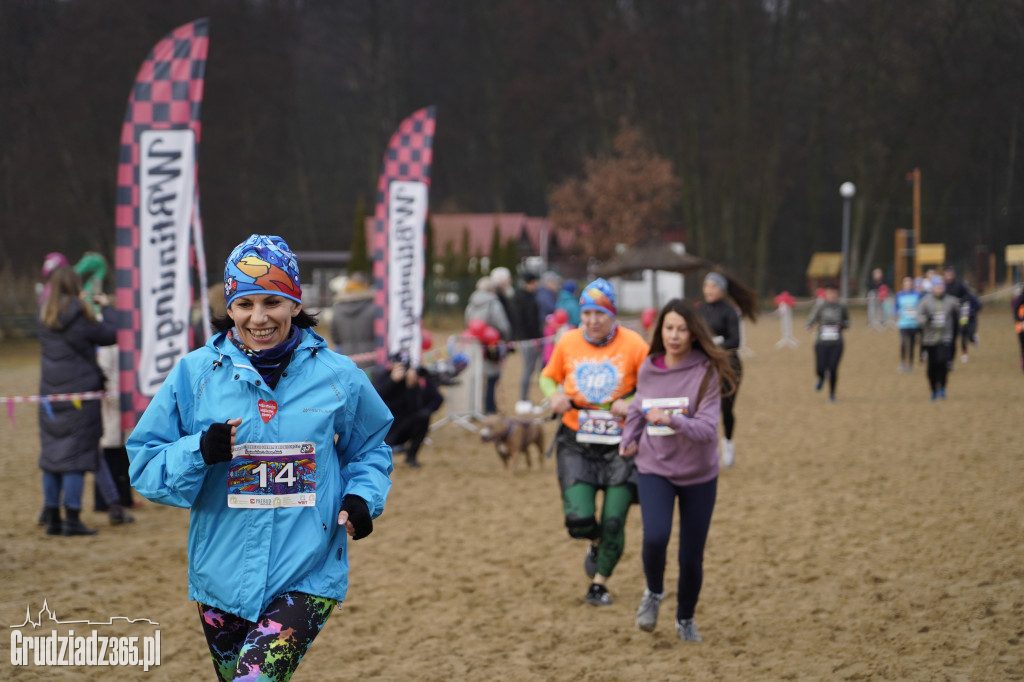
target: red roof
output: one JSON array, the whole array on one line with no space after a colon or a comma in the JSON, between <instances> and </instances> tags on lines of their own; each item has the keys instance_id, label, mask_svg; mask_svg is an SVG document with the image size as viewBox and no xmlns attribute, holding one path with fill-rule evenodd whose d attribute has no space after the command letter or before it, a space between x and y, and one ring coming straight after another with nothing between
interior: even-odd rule
<instances>
[{"instance_id":1,"label":"red roof","mask_svg":"<svg viewBox=\"0 0 1024 682\"><path fill-rule=\"evenodd\" d=\"M482 214L431 214L429 218L433 228L435 257L443 257L447 243L452 243L452 250L458 254L462 251L463 235L465 231L469 236L469 256L489 256L495 224L498 228L500 241L503 245L511 239L517 239L525 232L536 254L540 254L540 242L542 230L551 229L549 219L544 217L531 217L521 213L505 213L497 214L486 213ZM559 246L564 249L570 247L572 240L572 234L568 232L560 232L555 235ZM373 217L368 217L366 222L367 236L367 243L372 244Z\"/></svg>"}]
</instances>

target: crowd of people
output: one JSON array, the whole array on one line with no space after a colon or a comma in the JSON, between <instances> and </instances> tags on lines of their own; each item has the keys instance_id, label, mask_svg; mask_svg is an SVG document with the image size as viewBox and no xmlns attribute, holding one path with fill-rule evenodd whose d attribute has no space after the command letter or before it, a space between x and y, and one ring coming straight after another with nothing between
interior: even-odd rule
<instances>
[{"instance_id":1,"label":"crowd of people","mask_svg":"<svg viewBox=\"0 0 1024 682\"><path fill-rule=\"evenodd\" d=\"M608 584L624 551L627 513L638 502L643 522L643 561L647 584L637 608L636 625L644 631L654 631L664 590L666 556L676 504L680 511L680 550L675 629L680 640L701 641L693 616L703 580L703 553L715 500L720 465L733 464L734 401L740 385L741 316L757 319L757 299L752 291L721 271L709 272L704 281L700 306L674 298L659 312L649 340L618 322L617 294L609 282L599 278L583 287L577 296L575 282L560 282L554 274L523 273L516 288L508 272L498 268L480 282L465 311L466 321L482 320L502 331L503 347L524 353L518 400L527 399L537 356L554 310L563 310L565 325L547 358L541 355L540 389L560 423L553 442L565 525L569 538L586 543L582 566L588 583L582 602L599 608L614 603ZM493 393L504 355L487 359L484 373L491 379L484 408L488 413L497 409ZM719 441L719 422L725 431Z\"/></svg>"},{"instance_id":2,"label":"crowd of people","mask_svg":"<svg viewBox=\"0 0 1024 682\"><path fill-rule=\"evenodd\" d=\"M958 277L954 265L945 265L940 273L934 268L927 269L918 277L904 277L899 290L892 298L891 315L884 314L876 319L869 314L869 324L878 327L895 326L899 332L899 372L911 373L916 363L925 365L931 401L946 399L948 378L958 356L961 363L968 363L970 356L970 349L978 345L978 314L982 308L981 301L962 278ZM881 269L872 273L878 289L884 292L887 288L881 275ZM881 300L887 299L883 292Z\"/></svg>"},{"instance_id":3,"label":"crowd of people","mask_svg":"<svg viewBox=\"0 0 1024 682\"><path fill-rule=\"evenodd\" d=\"M520 274L518 286L514 283L511 271L504 267L494 267L489 274L478 279L477 288L470 298L465 310L466 324L478 319L499 332L499 341L484 348L486 382L483 412L486 415L498 412L496 393L504 359L510 351L520 353L521 365L518 387L518 402L520 406L532 404L531 388L535 386L535 373L548 362L553 345L550 330L553 313L560 309L566 313L568 325L574 328L580 326L580 304L575 295L577 284L571 280L565 281L554 271L546 271L542 275L527 269Z\"/></svg>"},{"instance_id":4,"label":"crowd of people","mask_svg":"<svg viewBox=\"0 0 1024 682\"><path fill-rule=\"evenodd\" d=\"M39 409L44 508L40 520L49 535L92 535L80 518L84 473L96 471L97 508L109 509L112 524L129 522L132 489L153 502L192 509L189 536L189 585L219 680L273 665L290 675L347 590L346 535L356 541L368 535L387 498L395 453L403 453L407 467L417 469L433 416L445 401L436 375L399 354L380 364L365 358L374 351L371 282L356 273L336 300L330 332L333 348L313 331L318 319L303 309L297 260L281 237L254 234L237 246L224 264L225 309L212 322L217 333L175 366L126 443L102 431L117 417L102 418L101 402L55 402ZM723 271L707 272L698 303L673 298L657 312L647 338L619 323L616 290L600 278L581 288L551 272L521 271L517 283L505 267L479 279L464 311L467 325L478 320L497 334L482 350L483 413L498 412L497 386L509 352L521 354L517 405L540 393L559 422L553 445L565 527L570 538L585 543L583 567L588 584L582 602L599 608L615 601L608 584L623 554L629 507L639 503L642 525L641 556L645 581L634 624L648 633L657 627L676 509L679 517L675 628L681 641L702 641L694 617L703 581L703 560L722 467L734 465L735 402L743 376L741 319L757 320L757 295ZM978 298L950 267L903 280L892 296L879 269L871 274L868 325L899 330L899 372L924 363L932 401L944 399L958 344L962 363L977 342ZM93 273L95 253L73 269L61 254L49 254L45 263L40 308L41 394L102 390L117 368L104 369L97 352L116 343L114 312ZM810 311L804 327L814 333L815 387L835 402L849 314L835 283L828 283ZM237 266L244 259L268 262L289 276L283 287L256 281ZM1024 290L1012 302L1024 369ZM268 629L293 633L286 639L261 637ZM253 545L233 541L254 534L267 540ZM358 366L340 353L364 359Z\"/></svg>"}]
</instances>

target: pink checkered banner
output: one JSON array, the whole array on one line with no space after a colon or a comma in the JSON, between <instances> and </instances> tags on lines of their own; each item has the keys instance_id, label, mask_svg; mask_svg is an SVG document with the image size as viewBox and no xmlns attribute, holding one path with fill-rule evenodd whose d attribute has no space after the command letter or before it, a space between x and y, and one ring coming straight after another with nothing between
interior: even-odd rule
<instances>
[{"instance_id":1,"label":"pink checkered banner","mask_svg":"<svg viewBox=\"0 0 1024 682\"><path fill-rule=\"evenodd\" d=\"M376 317L375 330L379 361L383 362L388 355L403 354L414 364L419 364L422 351L422 319L425 277L425 225L427 216L433 139L435 130L435 107L428 107L417 111L404 120L393 135L384 156L378 187L372 248L374 267Z\"/></svg>"},{"instance_id":2,"label":"pink checkered banner","mask_svg":"<svg viewBox=\"0 0 1024 682\"><path fill-rule=\"evenodd\" d=\"M202 250L200 228L191 229L198 215L197 158L200 130L200 111L208 46L208 19L200 19L177 28L156 44L141 66L129 98L120 141L116 217L116 303L119 319L118 334L122 428L130 431L169 372L190 347L193 266L196 246Z\"/></svg>"}]
</instances>

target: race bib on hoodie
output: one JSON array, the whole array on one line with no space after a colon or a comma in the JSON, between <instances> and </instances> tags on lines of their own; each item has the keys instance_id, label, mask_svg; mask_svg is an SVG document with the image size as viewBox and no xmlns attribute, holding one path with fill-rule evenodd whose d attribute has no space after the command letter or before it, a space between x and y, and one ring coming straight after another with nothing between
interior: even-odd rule
<instances>
[{"instance_id":1,"label":"race bib on hoodie","mask_svg":"<svg viewBox=\"0 0 1024 682\"><path fill-rule=\"evenodd\" d=\"M673 416L685 416L689 414L689 398L684 396L683 397L667 398L654 398L642 400L641 407L645 415L652 408L659 408L667 412ZM661 437L675 435L676 432L669 426L650 424L646 424L646 431L647 435Z\"/></svg>"}]
</instances>

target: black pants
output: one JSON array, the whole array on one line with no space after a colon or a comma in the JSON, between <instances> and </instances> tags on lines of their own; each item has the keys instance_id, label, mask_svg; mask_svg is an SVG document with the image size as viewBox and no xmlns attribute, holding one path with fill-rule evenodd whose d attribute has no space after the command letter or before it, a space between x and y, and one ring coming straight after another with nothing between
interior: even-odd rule
<instances>
[{"instance_id":1,"label":"black pants","mask_svg":"<svg viewBox=\"0 0 1024 682\"><path fill-rule=\"evenodd\" d=\"M723 427L724 437L731 440L735 426L734 407L735 401L737 397L742 376L742 364L737 355L731 354L729 357L730 364L736 375L735 391L728 395L721 395L721 419ZM723 389L727 388L723 385Z\"/></svg>"},{"instance_id":2,"label":"black pants","mask_svg":"<svg viewBox=\"0 0 1024 682\"><path fill-rule=\"evenodd\" d=\"M917 337L921 331L914 328L905 328L900 330L901 344L900 358L902 363L906 364L908 367L914 365L914 354Z\"/></svg>"},{"instance_id":3,"label":"black pants","mask_svg":"<svg viewBox=\"0 0 1024 682\"><path fill-rule=\"evenodd\" d=\"M419 449L429 430L430 414L424 415L418 412L410 415L397 416L385 439L385 443L392 446L401 444L405 444L406 462L415 462Z\"/></svg>"},{"instance_id":4,"label":"black pants","mask_svg":"<svg viewBox=\"0 0 1024 682\"><path fill-rule=\"evenodd\" d=\"M950 360L952 359L954 346L952 343L940 343L935 345L923 346L927 356L927 376L930 388L933 393L946 387Z\"/></svg>"},{"instance_id":5,"label":"black pants","mask_svg":"<svg viewBox=\"0 0 1024 682\"><path fill-rule=\"evenodd\" d=\"M977 318L969 318L967 324L960 329L961 349L961 353L967 353L969 344L974 342L976 336L977 326Z\"/></svg>"},{"instance_id":6,"label":"black pants","mask_svg":"<svg viewBox=\"0 0 1024 682\"><path fill-rule=\"evenodd\" d=\"M496 387L501 375L486 376L484 403L484 415L494 414L497 412L496 397Z\"/></svg>"},{"instance_id":7,"label":"black pants","mask_svg":"<svg viewBox=\"0 0 1024 682\"><path fill-rule=\"evenodd\" d=\"M816 373L819 381L823 381L827 372L829 379L830 396L834 397L837 381L837 372L843 351L843 340L833 343L817 343L815 347L816 363Z\"/></svg>"},{"instance_id":8,"label":"black pants","mask_svg":"<svg viewBox=\"0 0 1024 682\"><path fill-rule=\"evenodd\" d=\"M116 485L122 507L129 508L133 507L133 499L129 476L129 461L126 448L122 446L118 448L103 448L100 453L106 460ZM95 499L94 510L100 512L108 511L109 507L101 493L97 483L94 490Z\"/></svg>"}]
</instances>

